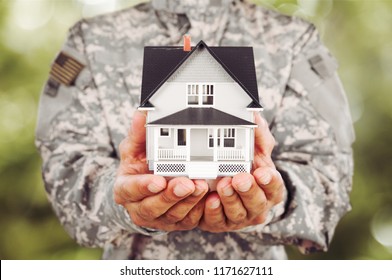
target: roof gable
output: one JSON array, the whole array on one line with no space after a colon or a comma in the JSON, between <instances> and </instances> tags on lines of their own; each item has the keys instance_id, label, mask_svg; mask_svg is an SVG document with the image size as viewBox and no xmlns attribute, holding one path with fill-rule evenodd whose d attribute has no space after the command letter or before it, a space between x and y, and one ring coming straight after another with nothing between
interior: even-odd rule
<instances>
[{"instance_id":1,"label":"roof gable","mask_svg":"<svg viewBox=\"0 0 392 280\"><path fill-rule=\"evenodd\" d=\"M198 48L206 48L212 56L223 68L243 89L252 99L255 104L261 108L259 101L255 68L254 63L253 51L252 47L208 47L202 40L189 52L185 52L182 47L144 47L143 75L142 80L141 103L140 107L144 107L148 104L149 100L156 92Z\"/></svg>"}]
</instances>

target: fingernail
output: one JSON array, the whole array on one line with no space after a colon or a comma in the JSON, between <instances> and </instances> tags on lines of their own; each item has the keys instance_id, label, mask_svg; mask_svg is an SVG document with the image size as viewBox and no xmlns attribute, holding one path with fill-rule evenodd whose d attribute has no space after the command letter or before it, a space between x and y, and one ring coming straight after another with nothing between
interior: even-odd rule
<instances>
[{"instance_id":1,"label":"fingernail","mask_svg":"<svg viewBox=\"0 0 392 280\"><path fill-rule=\"evenodd\" d=\"M183 197L189 194L191 190L191 189L186 186L182 184L180 184L175 186L173 191L175 195L179 197Z\"/></svg>"},{"instance_id":2,"label":"fingernail","mask_svg":"<svg viewBox=\"0 0 392 280\"><path fill-rule=\"evenodd\" d=\"M262 184L264 185L268 185L271 182L272 178L271 173L267 171L268 172L263 172L261 176L258 177L258 181Z\"/></svg>"},{"instance_id":3,"label":"fingernail","mask_svg":"<svg viewBox=\"0 0 392 280\"><path fill-rule=\"evenodd\" d=\"M219 207L220 205L220 201L221 200L217 199L215 201L211 203L209 207L212 209L215 209Z\"/></svg>"},{"instance_id":4,"label":"fingernail","mask_svg":"<svg viewBox=\"0 0 392 280\"><path fill-rule=\"evenodd\" d=\"M227 185L229 186L224 187L222 191L224 196L227 196L228 197L234 194L234 191L232 187L230 186L232 185Z\"/></svg>"},{"instance_id":5,"label":"fingernail","mask_svg":"<svg viewBox=\"0 0 392 280\"><path fill-rule=\"evenodd\" d=\"M249 191L250 187L251 189L252 183L251 181L244 181L246 182L241 182L241 183L237 185L237 189L241 192L245 192Z\"/></svg>"},{"instance_id":6,"label":"fingernail","mask_svg":"<svg viewBox=\"0 0 392 280\"><path fill-rule=\"evenodd\" d=\"M148 190L153 193L157 193L161 191L163 188L153 183L150 183L147 187Z\"/></svg>"},{"instance_id":7,"label":"fingernail","mask_svg":"<svg viewBox=\"0 0 392 280\"><path fill-rule=\"evenodd\" d=\"M204 191L204 189L200 186L196 185L195 188L195 190L192 194L192 196L197 196L201 195Z\"/></svg>"}]
</instances>

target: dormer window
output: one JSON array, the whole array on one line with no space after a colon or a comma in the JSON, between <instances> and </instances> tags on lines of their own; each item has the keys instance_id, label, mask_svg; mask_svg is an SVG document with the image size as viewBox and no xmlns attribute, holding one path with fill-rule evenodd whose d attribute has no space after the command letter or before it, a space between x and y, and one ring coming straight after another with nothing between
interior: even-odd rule
<instances>
[{"instance_id":1,"label":"dormer window","mask_svg":"<svg viewBox=\"0 0 392 280\"><path fill-rule=\"evenodd\" d=\"M186 85L187 89L186 88L187 94L187 105L190 107L212 107L214 104L214 84L200 83L190 83Z\"/></svg>"}]
</instances>

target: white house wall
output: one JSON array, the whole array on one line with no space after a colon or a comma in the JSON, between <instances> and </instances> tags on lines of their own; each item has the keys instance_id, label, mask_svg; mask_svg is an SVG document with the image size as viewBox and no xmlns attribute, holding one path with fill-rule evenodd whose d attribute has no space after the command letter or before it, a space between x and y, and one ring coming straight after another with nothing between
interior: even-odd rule
<instances>
[{"instance_id":1,"label":"white house wall","mask_svg":"<svg viewBox=\"0 0 392 280\"><path fill-rule=\"evenodd\" d=\"M169 79L168 82L179 82L183 83L196 82L214 82L223 83L227 82L229 83L234 81L231 77L222 67L212 56L207 49L203 48L204 49L197 49L180 67Z\"/></svg>"},{"instance_id":2,"label":"white house wall","mask_svg":"<svg viewBox=\"0 0 392 280\"><path fill-rule=\"evenodd\" d=\"M232 115L249 121L253 121L253 115L246 109L252 100L242 88L236 83L230 83L232 84L224 83L219 83L221 84L216 84L215 89L215 104L214 108Z\"/></svg>"},{"instance_id":3,"label":"white house wall","mask_svg":"<svg viewBox=\"0 0 392 280\"><path fill-rule=\"evenodd\" d=\"M236 138L235 142L236 148L244 148L245 146L245 129L237 129L236 134Z\"/></svg>"},{"instance_id":4,"label":"white house wall","mask_svg":"<svg viewBox=\"0 0 392 280\"><path fill-rule=\"evenodd\" d=\"M174 138L176 135L174 133L174 129L170 129L170 136L166 136L164 137L158 136L158 148L166 148L166 149L170 148L174 148Z\"/></svg>"},{"instance_id":5,"label":"white house wall","mask_svg":"<svg viewBox=\"0 0 392 280\"><path fill-rule=\"evenodd\" d=\"M158 140L157 142L159 148L174 148L174 140L176 135L173 128L170 128L170 136L168 137L160 137L159 134L159 128L151 127L147 127L146 133L147 132L146 136L147 146L146 150L147 160L153 160L154 156L154 142L155 144L154 137L155 129L157 130L157 134L156 136Z\"/></svg>"}]
</instances>

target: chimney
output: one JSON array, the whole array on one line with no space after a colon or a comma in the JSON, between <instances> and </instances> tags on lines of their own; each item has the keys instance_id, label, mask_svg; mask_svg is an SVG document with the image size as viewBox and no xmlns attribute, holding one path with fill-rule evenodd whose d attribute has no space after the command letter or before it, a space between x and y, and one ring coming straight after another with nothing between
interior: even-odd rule
<instances>
[{"instance_id":1,"label":"chimney","mask_svg":"<svg viewBox=\"0 0 392 280\"><path fill-rule=\"evenodd\" d=\"M184 35L183 40L184 38L184 43L183 50L186 52L190 52L191 50L191 37L188 35Z\"/></svg>"}]
</instances>

